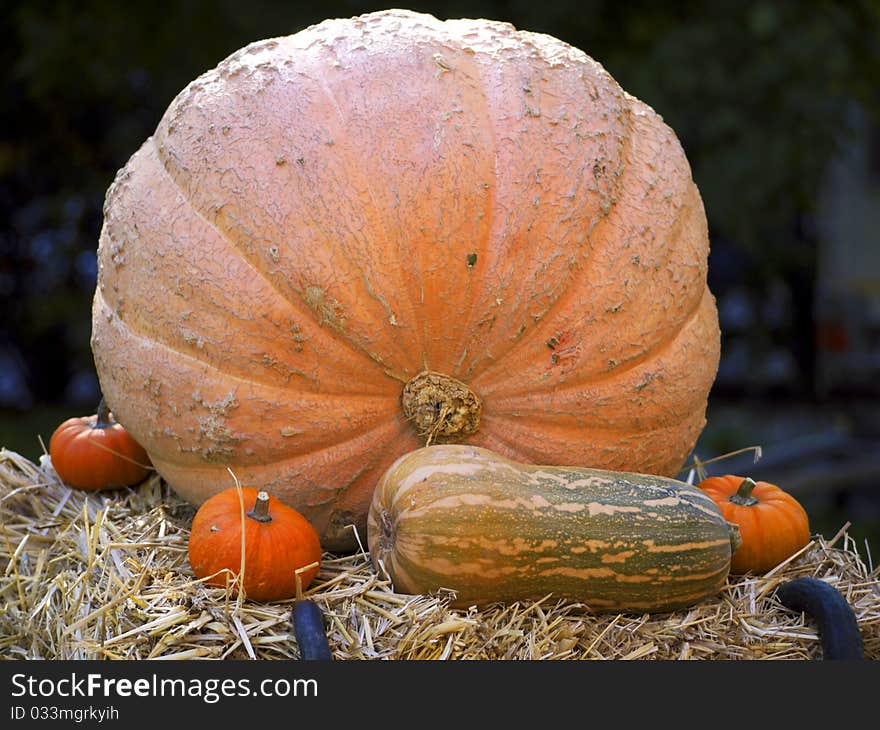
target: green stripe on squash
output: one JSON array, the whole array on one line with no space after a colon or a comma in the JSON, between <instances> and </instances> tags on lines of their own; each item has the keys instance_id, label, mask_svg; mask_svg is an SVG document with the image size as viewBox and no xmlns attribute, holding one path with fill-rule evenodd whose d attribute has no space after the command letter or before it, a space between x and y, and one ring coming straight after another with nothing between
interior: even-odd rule
<instances>
[{"instance_id":1,"label":"green stripe on squash","mask_svg":"<svg viewBox=\"0 0 880 730\"><path fill-rule=\"evenodd\" d=\"M368 517L368 542L374 566L390 576L397 591L408 593L432 593L444 588L456 591L455 606L484 605L495 601L536 600L547 596L580 602L597 612L656 612L685 608L716 594L724 585L739 538L736 526L727 522L714 502L697 487L666 477L565 466L532 465L512 461L484 448L448 444L420 448L396 460L378 483Z\"/></svg>"}]
</instances>

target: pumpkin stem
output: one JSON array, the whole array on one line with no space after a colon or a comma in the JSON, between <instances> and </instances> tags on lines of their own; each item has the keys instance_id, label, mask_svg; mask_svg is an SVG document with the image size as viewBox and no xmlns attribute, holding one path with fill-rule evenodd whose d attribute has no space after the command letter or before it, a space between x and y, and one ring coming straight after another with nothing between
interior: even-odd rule
<instances>
[{"instance_id":1,"label":"pumpkin stem","mask_svg":"<svg viewBox=\"0 0 880 730\"><path fill-rule=\"evenodd\" d=\"M460 442L464 436L477 432L482 411L482 400L464 383L444 374L426 370L414 376L404 387L401 396L402 409L406 418L411 421L429 446L434 441L451 442Z\"/></svg>"},{"instance_id":2,"label":"pumpkin stem","mask_svg":"<svg viewBox=\"0 0 880 730\"><path fill-rule=\"evenodd\" d=\"M272 517L269 513L269 502L270 498L268 492L260 490L257 495L254 507L247 513L247 517L265 523L272 521Z\"/></svg>"},{"instance_id":3,"label":"pumpkin stem","mask_svg":"<svg viewBox=\"0 0 880 730\"><path fill-rule=\"evenodd\" d=\"M96 410L96 421L95 428L104 429L110 427L112 423L110 415L110 411L103 396L102 395Z\"/></svg>"},{"instance_id":4,"label":"pumpkin stem","mask_svg":"<svg viewBox=\"0 0 880 730\"><path fill-rule=\"evenodd\" d=\"M750 506L758 504L759 500L752 496L752 491L757 483L748 477L745 477L739 487L737 492L729 497L730 502L743 506Z\"/></svg>"}]
</instances>

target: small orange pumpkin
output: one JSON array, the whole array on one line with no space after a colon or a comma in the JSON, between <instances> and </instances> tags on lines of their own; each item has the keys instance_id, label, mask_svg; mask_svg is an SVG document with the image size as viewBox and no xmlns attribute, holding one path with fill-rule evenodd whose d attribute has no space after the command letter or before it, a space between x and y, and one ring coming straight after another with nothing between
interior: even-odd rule
<instances>
[{"instance_id":1,"label":"small orange pumpkin","mask_svg":"<svg viewBox=\"0 0 880 730\"><path fill-rule=\"evenodd\" d=\"M50 440L49 451L53 467L63 481L71 486L85 490L98 490L118 488L136 484L145 479L152 469L150 458L145 450L112 415L102 398L95 414L84 417L74 417L66 420L57 427Z\"/></svg>"},{"instance_id":2,"label":"small orange pumpkin","mask_svg":"<svg viewBox=\"0 0 880 730\"><path fill-rule=\"evenodd\" d=\"M243 503L246 513L242 522L242 504L236 487L230 487L205 501L194 515L189 542L189 558L191 567L196 576L210 585L224 586L237 577L242 569L242 549L244 549L244 572L242 580L245 596L256 601L283 600L297 595L297 575L303 590L311 583L318 571L322 550L318 534L309 521L300 513L261 490L251 487L241 487ZM244 540L242 545L242 525L244 529Z\"/></svg>"},{"instance_id":3,"label":"small orange pumpkin","mask_svg":"<svg viewBox=\"0 0 880 730\"><path fill-rule=\"evenodd\" d=\"M696 485L712 498L719 507L726 520L738 525L742 542L732 557L731 574L765 573L804 547L811 540L808 515L800 503L791 495L776 485L736 475L710 476Z\"/></svg>"}]
</instances>

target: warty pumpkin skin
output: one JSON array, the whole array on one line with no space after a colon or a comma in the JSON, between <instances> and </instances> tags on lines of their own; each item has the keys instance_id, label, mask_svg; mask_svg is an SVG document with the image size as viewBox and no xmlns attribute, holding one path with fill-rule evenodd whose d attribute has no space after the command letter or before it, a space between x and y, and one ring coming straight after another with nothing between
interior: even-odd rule
<instances>
[{"instance_id":1,"label":"warty pumpkin skin","mask_svg":"<svg viewBox=\"0 0 880 730\"><path fill-rule=\"evenodd\" d=\"M395 458L428 442L467 442L531 463L570 464L669 475L677 474L705 423L706 399L717 370L720 339L715 301L706 284L708 240L704 208L677 136L650 107L624 92L597 61L559 40L486 20L440 21L430 15L393 10L320 23L301 32L248 45L188 85L172 102L155 131L118 174L106 196L91 344L102 387L117 416L147 449L156 468L179 494L197 504L225 485L228 466L245 482L260 484L309 518L329 551L357 547L352 525L363 531L372 489Z\"/></svg>"}]
</instances>

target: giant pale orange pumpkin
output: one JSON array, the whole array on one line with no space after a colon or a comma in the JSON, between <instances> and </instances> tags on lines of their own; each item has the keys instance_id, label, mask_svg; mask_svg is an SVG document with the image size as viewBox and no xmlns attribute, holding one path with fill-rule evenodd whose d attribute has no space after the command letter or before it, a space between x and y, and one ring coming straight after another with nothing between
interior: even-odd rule
<instances>
[{"instance_id":1,"label":"giant pale orange pumpkin","mask_svg":"<svg viewBox=\"0 0 880 730\"><path fill-rule=\"evenodd\" d=\"M429 15L393 10L321 23L295 34L249 44L188 85L173 101L155 131L119 173L107 194L93 313L93 349L102 387L119 419L147 449L156 468L178 493L197 504L223 487L229 466L247 483L258 483L309 518L329 551L355 547L354 525L362 531L376 480L398 456L428 442L468 442L519 460L675 475L704 427L706 400L717 369L720 342L715 301L706 284L708 241L704 209L679 140L654 110L626 93L595 59L559 40L486 20L441 21Z\"/></svg>"}]
</instances>

